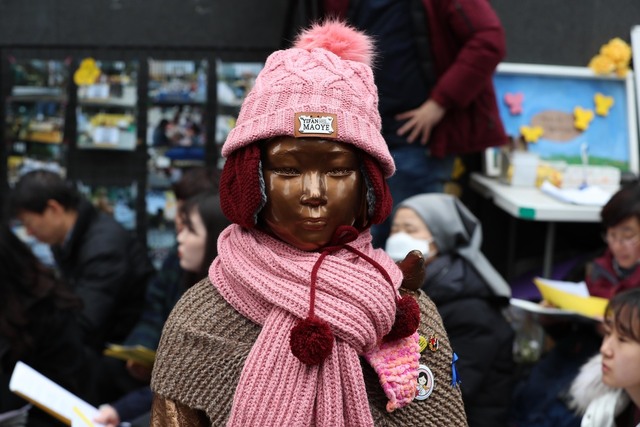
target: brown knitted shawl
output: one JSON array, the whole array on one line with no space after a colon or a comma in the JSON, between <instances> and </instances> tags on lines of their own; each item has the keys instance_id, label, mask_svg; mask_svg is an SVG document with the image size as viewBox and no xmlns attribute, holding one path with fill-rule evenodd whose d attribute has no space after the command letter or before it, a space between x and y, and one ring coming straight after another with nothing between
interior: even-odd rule
<instances>
[{"instance_id":1,"label":"brown knitted shawl","mask_svg":"<svg viewBox=\"0 0 640 427\"><path fill-rule=\"evenodd\" d=\"M165 325L159 347L153 372L152 385L157 400L168 400L195 411L194 418L203 419L202 413L206 414L211 426L224 426L232 406L235 389L246 358L260 331L260 327L242 316L226 302L208 280L204 279L189 290L176 305ZM388 426L463 427L467 425L460 388L451 386L451 373L452 349L440 317L434 303L421 291L418 300L422 314L419 334L426 338L436 335L439 339L439 348L435 353L426 348L421 355L420 363L428 366L435 376L435 387L432 393L426 400L413 402L406 407L388 414L385 409L387 399L372 368L361 358L367 394L375 426ZM161 422L160 417L175 418L176 414L170 411L162 413L155 407L153 413L152 425L185 425L174 420Z\"/></svg>"}]
</instances>

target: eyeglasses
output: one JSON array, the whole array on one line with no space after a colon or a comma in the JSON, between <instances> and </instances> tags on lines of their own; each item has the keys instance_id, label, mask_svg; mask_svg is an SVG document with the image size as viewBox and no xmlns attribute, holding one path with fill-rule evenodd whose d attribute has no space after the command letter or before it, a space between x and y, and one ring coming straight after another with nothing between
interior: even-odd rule
<instances>
[{"instance_id":1,"label":"eyeglasses","mask_svg":"<svg viewBox=\"0 0 640 427\"><path fill-rule=\"evenodd\" d=\"M640 233L636 233L632 235L626 235L618 236L614 234L606 232L602 234L602 239L603 237L604 242L610 245L617 242L618 243L625 246L632 246L637 243L640 237Z\"/></svg>"}]
</instances>

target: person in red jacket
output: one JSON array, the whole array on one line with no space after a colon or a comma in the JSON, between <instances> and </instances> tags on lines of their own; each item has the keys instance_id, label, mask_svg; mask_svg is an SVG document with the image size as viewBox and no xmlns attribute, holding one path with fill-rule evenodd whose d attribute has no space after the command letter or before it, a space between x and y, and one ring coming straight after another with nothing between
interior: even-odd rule
<instances>
[{"instance_id":1,"label":"person in red jacket","mask_svg":"<svg viewBox=\"0 0 640 427\"><path fill-rule=\"evenodd\" d=\"M601 222L604 229L603 238L607 245L605 253L587 266L585 280L591 295L609 299L616 294L627 289L640 286L640 185L637 181L623 188L613 195L601 211Z\"/></svg>"},{"instance_id":2,"label":"person in red jacket","mask_svg":"<svg viewBox=\"0 0 640 427\"><path fill-rule=\"evenodd\" d=\"M382 117L383 135L397 166L396 174L388 181L395 204L416 194L428 192L442 192L446 181L450 181L455 157L459 155L468 155L465 163L472 159L479 165L480 153L489 147L502 145L508 141L499 114L492 79L496 66L505 57L505 34L499 19L487 0L443 0L439 1L385 0L370 1L354 0L321 0L324 15L345 18L357 28L374 36L378 53L374 74L379 93L379 109ZM383 247L389 231L389 222L372 229L375 246Z\"/></svg>"}]
</instances>

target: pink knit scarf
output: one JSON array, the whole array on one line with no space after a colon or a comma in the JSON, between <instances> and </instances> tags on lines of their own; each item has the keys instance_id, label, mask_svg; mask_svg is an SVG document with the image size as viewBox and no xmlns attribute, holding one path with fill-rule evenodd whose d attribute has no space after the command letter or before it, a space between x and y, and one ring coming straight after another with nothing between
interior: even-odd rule
<instances>
[{"instance_id":1,"label":"pink knit scarf","mask_svg":"<svg viewBox=\"0 0 640 427\"><path fill-rule=\"evenodd\" d=\"M308 315L310 273L320 253L301 251L262 232L231 225L218 238L218 256L209 269L210 280L228 303L244 316L263 327L245 363L235 394L228 426L372 426L373 422L369 406L359 357L372 349L392 327L395 315L397 291L403 274L383 251L372 249L370 232L361 233L350 245L373 259L389 272L395 287L391 287L373 266L347 250L340 250L325 258L318 272L316 288L315 314L329 323L336 339L332 352L323 363L313 366L304 365L291 352L289 341L290 331L298 319L303 319Z\"/></svg>"}]
</instances>

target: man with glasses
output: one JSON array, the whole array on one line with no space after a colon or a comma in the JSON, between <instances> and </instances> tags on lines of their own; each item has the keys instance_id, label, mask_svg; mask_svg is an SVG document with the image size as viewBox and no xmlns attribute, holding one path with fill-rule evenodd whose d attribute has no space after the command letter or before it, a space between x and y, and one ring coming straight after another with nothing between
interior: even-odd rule
<instances>
[{"instance_id":1,"label":"man with glasses","mask_svg":"<svg viewBox=\"0 0 640 427\"><path fill-rule=\"evenodd\" d=\"M640 184L636 182L624 187L615 194L603 208L601 212L601 218L604 229L603 238L607 244L607 248L604 254L593 261L587 269L587 273L585 279L591 295L609 299L614 295L626 289L640 286L640 230Z\"/></svg>"}]
</instances>

